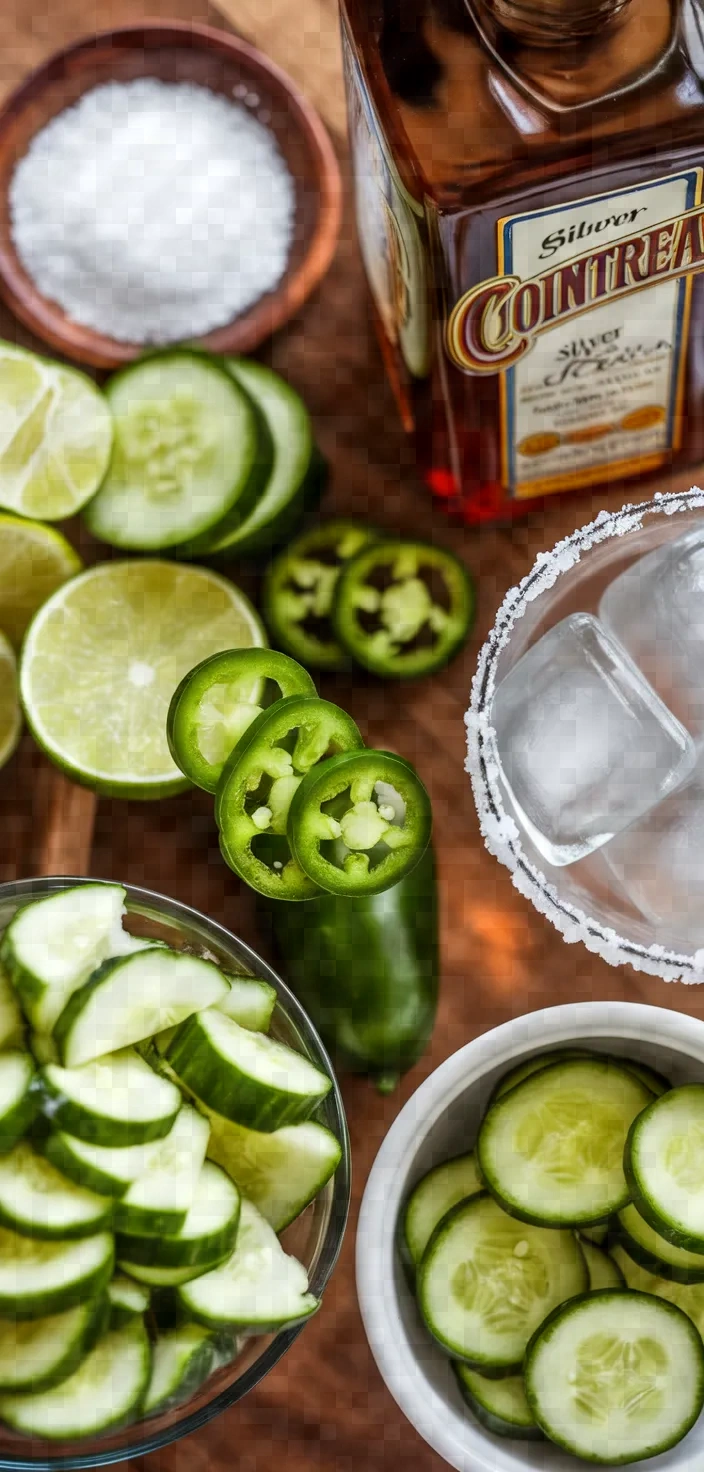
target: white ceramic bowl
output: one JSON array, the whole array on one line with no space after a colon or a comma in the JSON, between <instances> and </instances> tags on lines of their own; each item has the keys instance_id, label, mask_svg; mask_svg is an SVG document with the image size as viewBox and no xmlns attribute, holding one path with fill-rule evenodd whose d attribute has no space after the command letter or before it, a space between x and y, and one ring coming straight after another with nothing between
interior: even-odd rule
<instances>
[{"instance_id":1,"label":"white ceramic bowl","mask_svg":"<svg viewBox=\"0 0 704 1472\"><path fill-rule=\"evenodd\" d=\"M357 1237L357 1289L366 1332L380 1372L400 1408L426 1442L459 1472L574 1472L588 1465L546 1442L513 1441L491 1435L475 1422L463 1403L448 1360L423 1327L395 1248L399 1214L410 1189L434 1165L472 1147L485 1103L498 1077L515 1063L555 1047L574 1042L605 1052L621 1052L656 1067L676 1084L704 1080L704 1023L680 1013L649 1006L615 1002L589 1002L555 1007L524 1016L492 1030L460 1049L430 1076L407 1103L387 1135L374 1164L364 1195ZM701 1472L704 1467L704 1415L691 1433L672 1452L631 1465L654 1472Z\"/></svg>"}]
</instances>

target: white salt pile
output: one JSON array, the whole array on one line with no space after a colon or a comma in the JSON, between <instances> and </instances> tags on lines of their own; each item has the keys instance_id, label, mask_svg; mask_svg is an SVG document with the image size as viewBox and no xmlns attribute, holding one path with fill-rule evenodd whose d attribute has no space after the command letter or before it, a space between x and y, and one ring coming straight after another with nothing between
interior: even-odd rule
<instances>
[{"instance_id":1,"label":"white salt pile","mask_svg":"<svg viewBox=\"0 0 704 1472\"><path fill-rule=\"evenodd\" d=\"M56 301L74 320L119 340L165 344L203 334L236 318L281 280L289 257L295 210L294 183L271 131L245 107L194 83L166 83L149 78L97 87L39 131L18 164L10 185L11 229L20 259L42 294Z\"/></svg>"}]
</instances>

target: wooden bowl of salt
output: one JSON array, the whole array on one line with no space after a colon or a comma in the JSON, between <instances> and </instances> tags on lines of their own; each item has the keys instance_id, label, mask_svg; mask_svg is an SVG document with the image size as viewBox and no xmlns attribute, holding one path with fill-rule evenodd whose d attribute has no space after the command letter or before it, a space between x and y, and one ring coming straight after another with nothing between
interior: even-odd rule
<instances>
[{"instance_id":1,"label":"wooden bowl of salt","mask_svg":"<svg viewBox=\"0 0 704 1472\"><path fill-rule=\"evenodd\" d=\"M51 347L72 360L98 368L113 369L130 362L155 341L126 340L82 323L75 309L70 313L48 294L41 291L20 256L13 233L10 188L15 171L38 133L57 117L104 83L131 83L146 77L164 83L188 83L205 88L247 109L272 135L293 182L294 199L287 261L278 282L239 313L202 334L182 334L211 352L222 354L250 352L295 315L326 273L335 251L341 219L341 181L335 153L322 121L286 74L255 49L233 35L200 25L149 22L138 26L104 32L85 39L53 55L12 94L0 113L0 294L20 320Z\"/></svg>"}]
</instances>

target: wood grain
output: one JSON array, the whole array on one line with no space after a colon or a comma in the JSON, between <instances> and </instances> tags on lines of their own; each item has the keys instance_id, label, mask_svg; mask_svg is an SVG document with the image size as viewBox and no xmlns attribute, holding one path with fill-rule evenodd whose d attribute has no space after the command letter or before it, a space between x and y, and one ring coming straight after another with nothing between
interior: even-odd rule
<instances>
[{"instance_id":1,"label":"wood grain","mask_svg":"<svg viewBox=\"0 0 704 1472\"><path fill-rule=\"evenodd\" d=\"M346 119L342 81L342 60L336 0L307 0L299 6L288 0L215 0L215 7L237 31L252 41L288 72L318 109L329 126L340 136L346 133Z\"/></svg>"},{"instance_id":2,"label":"wood grain","mask_svg":"<svg viewBox=\"0 0 704 1472\"><path fill-rule=\"evenodd\" d=\"M323 511L360 516L450 546L469 566L479 590L477 624L468 647L450 667L432 681L391 689L362 676L325 678L321 693L347 706L369 743L394 747L416 762L432 796L439 853L442 918L442 989L439 1016L430 1051L394 1096L381 1100L363 1080L343 1079L353 1150L353 1210L343 1252L322 1310L267 1379L237 1406L197 1434L138 1463L143 1472L269 1472L279 1465L292 1472L439 1472L445 1466L403 1419L376 1372L361 1326L354 1289L354 1232L358 1205L370 1165L399 1108L433 1068L473 1036L516 1015L550 1004L594 998L640 1000L704 1016L702 988L660 983L592 957L580 946L570 946L522 899L482 845L465 770L463 717L477 655L503 593L527 571L536 554L607 506L613 508L638 492L634 486L605 497L555 498L542 513L512 526L473 531L448 525L418 483L409 446L402 434L367 322L365 289L356 244L348 177L345 221L335 264L318 294L265 355L305 395L333 472ZM97 876L148 885L204 910L263 951L266 942L257 929L253 899L220 860L211 800L196 793L158 804L100 802L90 871ZM5 0L0 10L0 88L9 86L52 49L93 28L138 21L147 3L150 16L215 21L204 0L58 0L50 8L36 0ZM10 878L13 845L21 854L29 823L34 757L29 742L3 775L1 874ZM227 0L234 25L273 24L271 0ZM290 0L285 10L292 28L306 31L306 16L318 17L324 0ZM0 313L0 336L17 335L16 324ZM683 487L698 477L684 473L661 488ZM80 545L87 558L100 552L85 538ZM256 579L245 584L256 595Z\"/></svg>"},{"instance_id":3,"label":"wood grain","mask_svg":"<svg viewBox=\"0 0 704 1472\"><path fill-rule=\"evenodd\" d=\"M47 761L43 760L36 777L33 806L33 826L36 837L31 863L32 874L36 876L64 875L81 876L89 874L97 801L93 793L73 783Z\"/></svg>"}]
</instances>

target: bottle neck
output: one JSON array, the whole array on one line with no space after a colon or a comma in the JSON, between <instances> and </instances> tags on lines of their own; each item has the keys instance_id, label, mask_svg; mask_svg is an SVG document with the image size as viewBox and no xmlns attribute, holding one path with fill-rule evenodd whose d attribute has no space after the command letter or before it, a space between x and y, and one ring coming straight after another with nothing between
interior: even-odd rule
<instances>
[{"instance_id":1,"label":"bottle neck","mask_svg":"<svg viewBox=\"0 0 704 1472\"><path fill-rule=\"evenodd\" d=\"M632 0L466 0L470 10L474 11L478 21L492 30L514 38L519 44L541 48L562 46L598 36L621 16Z\"/></svg>"}]
</instances>

